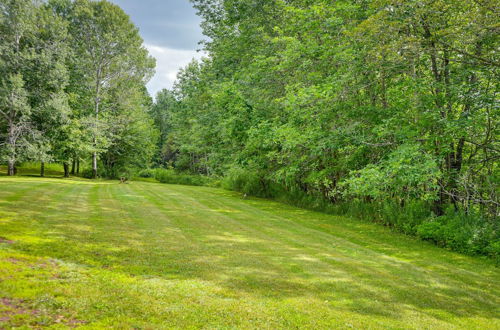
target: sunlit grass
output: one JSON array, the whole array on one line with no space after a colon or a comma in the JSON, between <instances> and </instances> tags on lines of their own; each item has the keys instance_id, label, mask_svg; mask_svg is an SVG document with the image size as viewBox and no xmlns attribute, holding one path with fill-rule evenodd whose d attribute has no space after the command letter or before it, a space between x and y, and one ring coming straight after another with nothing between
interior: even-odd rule
<instances>
[{"instance_id":1,"label":"sunlit grass","mask_svg":"<svg viewBox=\"0 0 500 330\"><path fill-rule=\"evenodd\" d=\"M350 328L500 328L499 271L490 261L459 255L390 231L377 225L303 210L266 200L244 199L232 192L203 187L174 186L142 182L123 184L113 181L94 182L81 179L60 179L56 172L53 177L44 179L32 177L0 178L0 328L19 326L150 328Z\"/></svg>"}]
</instances>

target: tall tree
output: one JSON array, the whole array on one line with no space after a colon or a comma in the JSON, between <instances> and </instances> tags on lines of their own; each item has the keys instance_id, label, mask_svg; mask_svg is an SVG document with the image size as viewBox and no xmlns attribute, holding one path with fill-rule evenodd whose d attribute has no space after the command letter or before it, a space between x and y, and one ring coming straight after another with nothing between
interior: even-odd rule
<instances>
[{"instance_id":1,"label":"tall tree","mask_svg":"<svg viewBox=\"0 0 500 330\"><path fill-rule=\"evenodd\" d=\"M155 156L155 161L157 165L163 166L167 165L169 161L171 161L175 153L172 147L172 142L169 135L171 131L172 119L171 117L179 104L173 92L166 89L164 89L157 93L155 101L150 110L150 114L154 122L155 127L159 130L159 136L157 148L157 153Z\"/></svg>"},{"instance_id":2,"label":"tall tree","mask_svg":"<svg viewBox=\"0 0 500 330\"><path fill-rule=\"evenodd\" d=\"M33 145L41 145L41 137L38 124L43 113L48 113L64 111L65 94L63 90L67 82L67 71L65 65L65 59L67 54L66 35L66 26L64 21L48 10L39 1L13 0L1 0L0 5L0 68L0 125L4 126L6 132L2 137L2 144L6 146L2 155L7 161L9 175L13 175L16 162L22 157L32 158L41 157L40 152L43 148L32 148Z\"/></svg>"},{"instance_id":3,"label":"tall tree","mask_svg":"<svg viewBox=\"0 0 500 330\"><path fill-rule=\"evenodd\" d=\"M78 55L74 70L80 73L80 83L84 86L85 92L79 95L84 97L83 104L87 104L92 107L92 113L88 110L86 115L93 117L93 140L92 163L93 178L97 177L97 167L99 155L109 146L109 140L106 134L107 124L102 114L113 107L113 99L109 97L110 90L127 80L145 82L151 77L154 66L154 61L143 46L143 42L136 28L121 8L107 1L75 0L70 18L71 22L70 30L74 41L74 48Z\"/></svg>"},{"instance_id":4,"label":"tall tree","mask_svg":"<svg viewBox=\"0 0 500 330\"><path fill-rule=\"evenodd\" d=\"M174 164L179 168L197 172L225 175L230 168L241 168L255 174L263 184L270 181L290 189L321 196L334 202L355 199L378 202L393 201L403 206L410 201L425 201L436 215L442 215L450 205L456 210L467 212L480 211L491 216L498 216L498 128L498 17L496 0L476 1L364 0L320 1L298 0L283 1L241 0L191 0L203 18L202 28L209 39L204 44L210 57L198 66L191 64L179 76L175 91L178 103L169 119L171 143L176 149Z\"/></svg>"}]
</instances>

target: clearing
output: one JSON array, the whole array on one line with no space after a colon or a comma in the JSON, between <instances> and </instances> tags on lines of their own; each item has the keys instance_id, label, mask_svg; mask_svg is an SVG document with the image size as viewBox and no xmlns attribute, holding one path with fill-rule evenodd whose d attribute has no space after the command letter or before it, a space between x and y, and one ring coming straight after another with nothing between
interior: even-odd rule
<instances>
[{"instance_id":1,"label":"clearing","mask_svg":"<svg viewBox=\"0 0 500 330\"><path fill-rule=\"evenodd\" d=\"M243 199L236 193L211 188L167 185L143 182L120 184L116 181L90 181L79 179L0 177L0 329L20 326L148 328L419 328L500 328L500 278L498 269L491 261L459 255L393 232L384 227L347 218L316 213L261 199Z\"/></svg>"}]
</instances>

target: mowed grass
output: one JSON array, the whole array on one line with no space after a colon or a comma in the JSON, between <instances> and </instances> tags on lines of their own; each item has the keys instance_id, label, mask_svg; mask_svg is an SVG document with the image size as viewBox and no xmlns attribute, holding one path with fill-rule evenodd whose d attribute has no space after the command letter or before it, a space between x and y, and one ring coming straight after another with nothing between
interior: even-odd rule
<instances>
[{"instance_id":1,"label":"mowed grass","mask_svg":"<svg viewBox=\"0 0 500 330\"><path fill-rule=\"evenodd\" d=\"M247 328L288 329L377 328L500 329L500 270L489 261L455 254L373 224L308 211L261 199L243 199L235 193L211 188L167 185L142 182L119 184L115 181L22 177L0 177L0 328L31 327L135 328L140 329L177 328Z\"/></svg>"}]
</instances>

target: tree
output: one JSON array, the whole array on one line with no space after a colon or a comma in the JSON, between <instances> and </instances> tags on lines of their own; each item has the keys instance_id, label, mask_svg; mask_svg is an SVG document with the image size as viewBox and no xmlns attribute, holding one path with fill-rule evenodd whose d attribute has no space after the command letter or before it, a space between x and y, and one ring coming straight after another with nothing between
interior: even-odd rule
<instances>
[{"instance_id":1,"label":"tree","mask_svg":"<svg viewBox=\"0 0 500 330\"><path fill-rule=\"evenodd\" d=\"M159 137L157 147L157 153L154 158L157 165L164 166L172 159L175 153L172 149L172 142L169 135L171 131L172 119L171 117L179 103L176 98L174 92L164 89L156 94L156 100L150 109L150 115L154 122L154 126L159 130Z\"/></svg>"},{"instance_id":2,"label":"tree","mask_svg":"<svg viewBox=\"0 0 500 330\"><path fill-rule=\"evenodd\" d=\"M109 144L105 131L108 126L104 120L102 114L113 107L113 101L109 94L112 89L127 80L146 82L152 74L154 66L154 61L143 46L143 42L136 28L121 8L106 1L78 0L74 2L72 12L70 16L70 29L74 43L73 47L78 55L74 70L79 73L79 83L83 85L86 92L79 96L85 99L81 102L92 106L92 112L88 111L84 114L93 117L93 141L92 162L93 178L97 177L97 167L99 155L104 152Z\"/></svg>"},{"instance_id":3,"label":"tree","mask_svg":"<svg viewBox=\"0 0 500 330\"><path fill-rule=\"evenodd\" d=\"M174 92L178 102L169 115L169 139L176 168L199 173L224 176L232 168L247 170L264 185L269 181L291 191L299 191L336 202L344 202L352 199L371 202L396 202L401 206L412 200L426 203L429 212L442 216L450 206L461 212L477 212L490 217L498 215L498 127L498 27L495 1L355 1L351 0L333 1L192 0L203 19L202 28L209 39L203 43L210 56L200 64L191 64L180 73Z\"/></svg>"},{"instance_id":4,"label":"tree","mask_svg":"<svg viewBox=\"0 0 500 330\"><path fill-rule=\"evenodd\" d=\"M6 146L2 155L7 161L9 175L13 175L16 162L22 157L29 158L37 157L41 158L46 156L40 154L43 148L32 148L37 144L41 145L43 141L37 126L37 120L43 112L59 111L64 110L59 105L64 104L65 95L63 91L67 81L67 71L65 65L65 59L67 52L65 23L37 1L4 0L0 2L0 32L2 36L0 40L0 119L6 132L2 137L2 144Z\"/></svg>"},{"instance_id":5,"label":"tree","mask_svg":"<svg viewBox=\"0 0 500 330\"><path fill-rule=\"evenodd\" d=\"M134 169L139 168L148 168L157 149L157 144L159 132L154 126L153 121L148 112L152 105L151 99L144 86L137 82L129 81L123 81L113 89L109 91L110 100L113 100L113 105L108 105L110 110L105 115L105 119L109 124L109 140L110 144L107 149L101 156L104 171L107 177L113 178L125 176L129 177Z\"/></svg>"}]
</instances>

